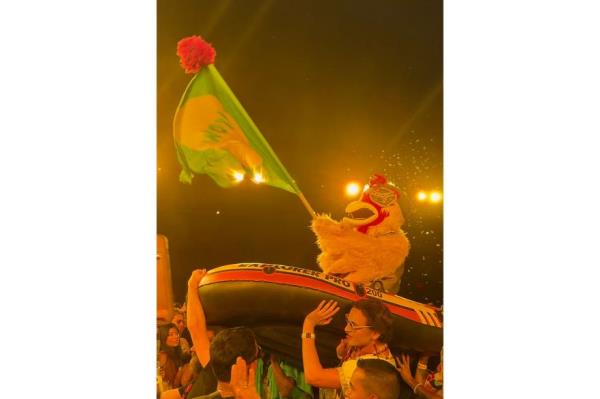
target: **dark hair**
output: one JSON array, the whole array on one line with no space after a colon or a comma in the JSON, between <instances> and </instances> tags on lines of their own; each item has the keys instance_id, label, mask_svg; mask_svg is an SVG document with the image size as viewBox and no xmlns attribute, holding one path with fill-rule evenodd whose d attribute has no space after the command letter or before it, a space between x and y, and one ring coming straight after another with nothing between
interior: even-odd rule
<instances>
[{"instance_id":1,"label":"dark hair","mask_svg":"<svg viewBox=\"0 0 600 399\"><path fill-rule=\"evenodd\" d=\"M231 378L231 368L235 363L238 356L241 356L248 364L256 359L257 345L254 333L249 328L239 327L221 330L213 339L210 346L210 364L218 381L225 382L229 382Z\"/></svg>"},{"instance_id":2,"label":"dark hair","mask_svg":"<svg viewBox=\"0 0 600 399\"><path fill-rule=\"evenodd\" d=\"M169 323L159 327L160 352L166 353L169 358L174 361L178 368L180 366L184 363L182 348L179 345L175 347L168 346L166 343L170 329L175 329L179 333L177 326L173 323Z\"/></svg>"},{"instance_id":3,"label":"dark hair","mask_svg":"<svg viewBox=\"0 0 600 399\"><path fill-rule=\"evenodd\" d=\"M167 358L163 368L165 373L164 380L174 385L178 369L185 363L183 352L180 346L172 347L167 345L166 342L170 329L175 329L175 331L179 332L176 325L172 323L169 323L158 327L158 334L160 342L160 352L166 354Z\"/></svg>"},{"instance_id":4,"label":"dark hair","mask_svg":"<svg viewBox=\"0 0 600 399\"><path fill-rule=\"evenodd\" d=\"M392 315L388 308L379 300L371 298L362 299L352 304L352 308L360 310L367 320L368 325L374 330L380 333L379 341L386 343L390 342L392 337Z\"/></svg>"},{"instance_id":5,"label":"dark hair","mask_svg":"<svg viewBox=\"0 0 600 399\"><path fill-rule=\"evenodd\" d=\"M212 331L215 337L220 331L221 331L227 328L222 326L216 325L210 325L206 327L208 331Z\"/></svg>"},{"instance_id":6,"label":"dark hair","mask_svg":"<svg viewBox=\"0 0 600 399\"><path fill-rule=\"evenodd\" d=\"M166 347L166 341L168 337L169 331L172 327L173 328L179 333L178 327L173 323L166 323L168 324L160 325L158 329L160 342L161 344L161 349L164 344Z\"/></svg>"},{"instance_id":7,"label":"dark hair","mask_svg":"<svg viewBox=\"0 0 600 399\"><path fill-rule=\"evenodd\" d=\"M381 359L359 359L357 363L357 369L359 368L364 371L365 375L363 382L364 389L370 394L374 394L380 399L396 399L400 396L401 385L400 376L395 367L386 361Z\"/></svg>"}]
</instances>

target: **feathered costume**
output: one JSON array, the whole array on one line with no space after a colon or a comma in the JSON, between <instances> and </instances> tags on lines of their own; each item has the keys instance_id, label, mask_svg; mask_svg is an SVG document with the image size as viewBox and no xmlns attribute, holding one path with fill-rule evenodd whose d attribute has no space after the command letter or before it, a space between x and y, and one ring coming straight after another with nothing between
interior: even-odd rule
<instances>
[{"instance_id":1,"label":"feathered costume","mask_svg":"<svg viewBox=\"0 0 600 399\"><path fill-rule=\"evenodd\" d=\"M313 219L312 228L317 237L317 243L322 252L317 259L320 267L325 273L339 275L345 279L357 283L368 285L394 293L398 290L404 269L404 261L410 249L410 244L401 226L405 221L398 203L399 191L381 175L374 175L365 189L360 199L347 205L346 211L352 217L344 217L340 223L325 215L318 215Z\"/></svg>"}]
</instances>

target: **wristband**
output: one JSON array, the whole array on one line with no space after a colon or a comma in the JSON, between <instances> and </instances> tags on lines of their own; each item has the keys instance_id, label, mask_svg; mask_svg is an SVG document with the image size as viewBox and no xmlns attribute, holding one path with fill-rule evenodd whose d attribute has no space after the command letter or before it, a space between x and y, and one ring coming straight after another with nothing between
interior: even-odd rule
<instances>
[{"instance_id":1,"label":"wristband","mask_svg":"<svg viewBox=\"0 0 600 399\"><path fill-rule=\"evenodd\" d=\"M315 339L315 334L310 332L303 332L301 335L302 338L311 339Z\"/></svg>"},{"instance_id":2,"label":"wristband","mask_svg":"<svg viewBox=\"0 0 600 399\"><path fill-rule=\"evenodd\" d=\"M421 383L417 383L419 384L416 384L413 390L414 394L417 394L417 391L418 387L424 385Z\"/></svg>"}]
</instances>

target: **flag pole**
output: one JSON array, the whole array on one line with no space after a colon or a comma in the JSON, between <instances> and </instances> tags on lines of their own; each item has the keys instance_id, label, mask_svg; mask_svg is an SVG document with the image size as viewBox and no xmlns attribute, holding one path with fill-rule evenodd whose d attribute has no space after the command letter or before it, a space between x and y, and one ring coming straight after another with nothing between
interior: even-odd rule
<instances>
[{"instance_id":1,"label":"flag pole","mask_svg":"<svg viewBox=\"0 0 600 399\"><path fill-rule=\"evenodd\" d=\"M190 127L194 123L186 122L189 126L182 128L183 121L180 112L187 108L188 98L212 98L217 105L210 106L220 113L220 119L211 121L209 116L201 116L200 121L202 126L213 126L209 123L215 123L215 131L233 131L243 136L247 149L242 149L242 158L227 149L229 165L214 164L217 169L235 164L244 169L254 169L254 165L249 165L247 157L251 147L254 159L258 165L262 164L275 178L273 182L268 184L298 195L312 219L317 215L266 140L222 77L214 65L215 51L213 47L199 36L192 36L180 40L177 45L177 53L180 59L180 63L186 72L195 74L185 91L176 110L174 122L174 135L179 160L183 168L180 178L182 182L190 183L194 173L208 174L222 187L230 187L232 183L216 172L212 174L207 172L205 159L207 155L203 148L193 152L200 161L193 165L179 145L190 147L187 143L191 130L196 137L211 143L214 148L219 147L214 142L223 142L222 137L210 138L204 128ZM192 106L187 112L195 112L198 106Z\"/></svg>"},{"instance_id":2,"label":"flag pole","mask_svg":"<svg viewBox=\"0 0 600 399\"><path fill-rule=\"evenodd\" d=\"M298 192L298 195L300 199L312 218L313 218L317 215L316 214L313 209L308 202L304 196L302 192Z\"/></svg>"}]
</instances>

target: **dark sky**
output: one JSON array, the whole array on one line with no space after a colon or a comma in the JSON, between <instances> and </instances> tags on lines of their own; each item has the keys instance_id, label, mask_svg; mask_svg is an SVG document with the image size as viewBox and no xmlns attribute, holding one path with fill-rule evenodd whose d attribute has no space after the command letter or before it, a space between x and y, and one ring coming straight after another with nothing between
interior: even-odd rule
<instances>
[{"instance_id":1,"label":"dark sky","mask_svg":"<svg viewBox=\"0 0 600 399\"><path fill-rule=\"evenodd\" d=\"M179 66L176 50L178 39L199 34L216 48L216 67L317 212L328 212L338 220L350 199L343 194L346 183L354 179L364 184L372 173L383 173L403 191L402 205L407 221L405 227L412 245L400 294L422 302L442 303L442 205L417 202L415 197L418 190L442 190L443 118L443 13L441 1L427 0L326 1L258 0L159 0L157 4L158 23L157 56L158 232L169 238L175 300L184 301L186 281L193 269L242 262L260 262L286 264L315 269L318 252L313 234L309 229L310 217L297 197L282 190L247 182L235 188L222 189L205 176L195 176L192 186L178 182L179 169L173 142L171 124L178 102L190 78Z\"/></svg>"}]
</instances>

